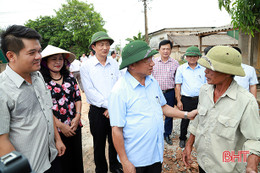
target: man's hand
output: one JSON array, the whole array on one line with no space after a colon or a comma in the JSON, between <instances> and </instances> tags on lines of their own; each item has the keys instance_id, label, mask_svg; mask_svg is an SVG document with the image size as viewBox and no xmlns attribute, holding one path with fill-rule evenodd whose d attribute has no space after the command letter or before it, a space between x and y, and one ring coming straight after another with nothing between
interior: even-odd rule
<instances>
[{"instance_id":1,"label":"man's hand","mask_svg":"<svg viewBox=\"0 0 260 173\"><path fill-rule=\"evenodd\" d=\"M188 119L193 120L195 118L198 113L197 109L194 110L190 112L188 112Z\"/></svg>"},{"instance_id":2,"label":"man's hand","mask_svg":"<svg viewBox=\"0 0 260 173\"><path fill-rule=\"evenodd\" d=\"M106 118L109 118L109 113L107 109L103 114Z\"/></svg>"},{"instance_id":3,"label":"man's hand","mask_svg":"<svg viewBox=\"0 0 260 173\"><path fill-rule=\"evenodd\" d=\"M64 155L66 148L66 147L62 141L61 140L57 140L59 141L56 141L55 146L56 144L56 148L58 151L58 156L60 156Z\"/></svg>"},{"instance_id":4,"label":"man's hand","mask_svg":"<svg viewBox=\"0 0 260 173\"><path fill-rule=\"evenodd\" d=\"M178 101L177 104L177 106L179 110L183 110L183 105L181 101Z\"/></svg>"},{"instance_id":5,"label":"man's hand","mask_svg":"<svg viewBox=\"0 0 260 173\"><path fill-rule=\"evenodd\" d=\"M186 145L184 150L182 154L182 158L184 163L186 167L190 167L191 162L192 164L191 157L192 146L188 145Z\"/></svg>"},{"instance_id":6,"label":"man's hand","mask_svg":"<svg viewBox=\"0 0 260 173\"><path fill-rule=\"evenodd\" d=\"M252 154L248 157L247 162L246 173L256 173L258 172L257 168L258 170L257 165L258 165L260 161L260 157L256 155Z\"/></svg>"},{"instance_id":7,"label":"man's hand","mask_svg":"<svg viewBox=\"0 0 260 173\"><path fill-rule=\"evenodd\" d=\"M136 173L136 170L134 165L128 160L128 161L122 163L123 168L123 172L126 173Z\"/></svg>"},{"instance_id":8,"label":"man's hand","mask_svg":"<svg viewBox=\"0 0 260 173\"><path fill-rule=\"evenodd\" d=\"M70 137L75 135L76 133L74 131L69 125L62 123L62 126L60 128L61 132L67 137Z\"/></svg>"}]
</instances>

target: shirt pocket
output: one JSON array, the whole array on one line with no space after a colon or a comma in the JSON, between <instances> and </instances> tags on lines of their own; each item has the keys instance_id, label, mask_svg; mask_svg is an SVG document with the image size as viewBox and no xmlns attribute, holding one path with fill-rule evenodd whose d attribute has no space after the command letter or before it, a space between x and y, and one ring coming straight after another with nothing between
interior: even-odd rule
<instances>
[{"instance_id":1,"label":"shirt pocket","mask_svg":"<svg viewBox=\"0 0 260 173\"><path fill-rule=\"evenodd\" d=\"M207 115L206 117L207 111L207 109L205 107L201 106L199 106L198 109L198 115L196 115L200 117L198 117L199 119L199 124L200 124L204 127L205 124L207 120L206 121Z\"/></svg>"},{"instance_id":2,"label":"shirt pocket","mask_svg":"<svg viewBox=\"0 0 260 173\"><path fill-rule=\"evenodd\" d=\"M237 123L238 125L239 120L234 119L230 117L222 115L218 115L220 116L217 119L217 124L216 128L217 127L216 131L217 135L227 139L230 140L234 140L236 135Z\"/></svg>"}]
</instances>

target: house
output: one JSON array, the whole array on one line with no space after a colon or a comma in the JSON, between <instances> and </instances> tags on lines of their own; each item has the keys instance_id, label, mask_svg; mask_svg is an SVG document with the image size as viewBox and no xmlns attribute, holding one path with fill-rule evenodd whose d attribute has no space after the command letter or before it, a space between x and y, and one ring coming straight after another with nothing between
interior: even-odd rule
<instances>
[{"instance_id":1,"label":"house","mask_svg":"<svg viewBox=\"0 0 260 173\"><path fill-rule=\"evenodd\" d=\"M189 27L185 28L167 28L153 32L154 33L149 33L150 41L150 46L155 49L158 49L159 42L166 39L171 40L173 43L173 47L172 51L171 56L172 57L176 59L180 59L183 55L188 47L193 46L197 46L201 48L201 50L209 46L219 45L223 45L238 46L238 40L234 37L230 36L226 31L220 32L216 34L205 37L201 37L201 40L196 34L203 32L205 32L211 30L216 29L216 27Z\"/></svg>"}]
</instances>

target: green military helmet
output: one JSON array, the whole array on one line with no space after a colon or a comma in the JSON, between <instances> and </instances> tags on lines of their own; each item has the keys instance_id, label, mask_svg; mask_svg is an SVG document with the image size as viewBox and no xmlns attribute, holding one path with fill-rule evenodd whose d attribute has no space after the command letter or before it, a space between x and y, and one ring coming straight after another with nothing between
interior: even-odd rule
<instances>
[{"instance_id":1,"label":"green military helmet","mask_svg":"<svg viewBox=\"0 0 260 173\"><path fill-rule=\"evenodd\" d=\"M194 46L190 46L192 47L188 47L184 55L187 56L202 56L198 47Z\"/></svg>"},{"instance_id":2,"label":"green military helmet","mask_svg":"<svg viewBox=\"0 0 260 173\"><path fill-rule=\"evenodd\" d=\"M120 70L134 63L149 57L154 55L158 53L159 52L155 50L150 48L148 44L145 42L140 40L136 40L128 44L123 48L122 55L122 62L120 66Z\"/></svg>"},{"instance_id":3,"label":"green military helmet","mask_svg":"<svg viewBox=\"0 0 260 173\"><path fill-rule=\"evenodd\" d=\"M198 63L203 66L214 71L220 72L222 73L240 76L245 76L245 73L241 65L242 61L242 57L240 53L238 51L231 47L225 46L214 46L214 47L210 49L206 56L204 56L198 60Z\"/></svg>"},{"instance_id":4,"label":"green military helmet","mask_svg":"<svg viewBox=\"0 0 260 173\"><path fill-rule=\"evenodd\" d=\"M97 32L92 36L91 43L89 47L89 49L90 49L92 50L91 46L95 43L102 40L108 40L110 43L111 46L114 42L114 40L110 37L109 37L107 33L103 31L98 31L100 32Z\"/></svg>"}]
</instances>

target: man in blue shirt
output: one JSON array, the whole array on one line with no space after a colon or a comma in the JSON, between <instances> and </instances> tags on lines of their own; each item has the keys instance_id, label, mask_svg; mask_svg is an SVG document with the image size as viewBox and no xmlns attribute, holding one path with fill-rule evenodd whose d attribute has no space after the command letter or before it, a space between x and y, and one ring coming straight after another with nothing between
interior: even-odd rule
<instances>
[{"instance_id":1,"label":"man in blue shirt","mask_svg":"<svg viewBox=\"0 0 260 173\"><path fill-rule=\"evenodd\" d=\"M114 145L117 151L119 159L123 167L124 173L133 172L144 173L142 172L157 173L161 172L162 167L164 143L163 134L164 130L163 121L163 115L180 118L193 119L198 112L195 110L191 112L184 112L172 107L168 106L158 83L151 75L154 64L151 57L158 52L150 48L147 43L139 40L128 44L123 50L122 55L122 62L119 69L128 68L124 76L119 79L113 88L108 103L108 107L110 118L110 123L112 127L112 134Z\"/></svg>"},{"instance_id":2,"label":"man in blue shirt","mask_svg":"<svg viewBox=\"0 0 260 173\"><path fill-rule=\"evenodd\" d=\"M176 87L175 88L175 94L177 102L177 106L180 110L189 111L190 111L197 108L199 91L202 85L206 83L205 72L205 68L199 65L197 62L201 54L198 48L199 47L192 46L187 49L185 54L187 62L179 67L177 70L175 78ZM187 129L189 124L189 120L187 119L182 119L180 129L180 142L179 144L181 148L184 148L187 137L186 138L187 133Z\"/></svg>"},{"instance_id":3,"label":"man in blue shirt","mask_svg":"<svg viewBox=\"0 0 260 173\"><path fill-rule=\"evenodd\" d=\"M256 99L257 97L257 86L255 86L259 83L257 77L256 73L255 68L249 65L241 63L243 69L244 69L246 76L243 77L239 76L235 76L234 78L237 83L241 86L247 90L255 96ZM242 55L240 48L236 47L232 47L235 49Z\"/></svg>"},{"instance_id":4,"label":"man in blue shirt","mask_svg":"<svg viewBox=\"0 0 260 173\"><path fill-rule=\"evenodd\" d=\"M111 127L109 121L109 116L107 108L108 102L108 97L112 88L118 79L120 74L117 62L113 59L107 56L109 52L110 48L114 41L105 32L101 31L94 34L91 41L90 49L95 51L94 57L90 59L83 63L80 69L80 73L83 86L87 101L90 105L89 114L88 112L90 127L90 131L93 137L94 151L94 159L96 167L95 169L96 173L107 173L108 169L108 165L106 159L105 151L106 145L106 139L108 142L109 168L111 173L118 173L122 172L121 167L117 159L117 154L115 149L113 145L112 138Z\"/></svg>"}]
</instances>

